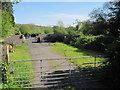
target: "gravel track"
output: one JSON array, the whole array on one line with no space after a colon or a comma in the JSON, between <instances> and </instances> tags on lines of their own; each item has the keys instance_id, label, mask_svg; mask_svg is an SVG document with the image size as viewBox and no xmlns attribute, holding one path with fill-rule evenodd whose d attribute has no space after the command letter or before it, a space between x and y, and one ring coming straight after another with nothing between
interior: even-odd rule
<instances>
[{"instance_id":1,"label":"gravel track","mask_svg":"<svg viewBox=\"0 0 120 90\"><path fill-rule=\"evenodd\" d=\"M42 71L41 68L37 68L35 67L41 66L41 62L39 61L35 61L33 62L34 72L46 72L41 74L45 75L44 74L49 72L50 73L54 72L55 71L60 71L58 70L62 71L60 70L66 70L66 71L71 69L72 70L76 67L74 66L75 67L71 66L73 67L67 66L58 66L61 65L70 65L70 61L69 63L68 61L64 59L60 60L53 60L52 59L61 58L63 57L59 57L61 56L55 53L50 50L51 46L50 47L49 43L34 43L38 40L34 39L30 39L26 40L28 41L27 45L29 48L30 54L32 55L32 59L51 59L51 60L42 60L42 66L47 68L42 68ZM39 75L40 77L40 74L35 74L35 78L33 79L38 80L40 79ZM47 66L56 66L54 67L45 67ZM38 81L34 83L39 83L39 81Z\"/></svg>"},{"instance_id":2,"label":"gravel track","mask_svg":"<svg viewBox=\"0 0 120 90\"><path fill-rule=\"evenodd\" d=\"M50 68L52 67L43 68L41 69L42 68L38 68L36 67L41 66L41 62L39 61L34 61L33 64L34 72L46 72L41 74L44 75L49 72L50 73L54 72L55 71L69 71L70 69L74 71L78 70L77 69L76 66L72 64L71 68L70 66L63 66L61 67L56 65L71 65L69 64L71 63L64 59L62 60L51 60L57 58L62 58L61 56L57 54L50 50L51 47L53 47L48 44L50 43L33 43L37 41L36 39L29 39L26 41L28 41L27 45L29 48L29 50L31 54L33 59L52 59L50 60L44 60L42 61L42 65L43 67L48 66L56 66L54 67ZM91 82L80 84L75 84L74 86L77 88L97 88L95 89L102 88L106 88L106 86L105 86L99 82L97 81L94 82L90 81ZM84 80L86 76L87 73L83 73L85 74L81 76L84 76L82 77L82 81L78 79L80 78L76 77L78 78L73 78L74 80L76 79L78 81L83 82L87 80ZM37 74L35 74L34 77L36 77L32 79L36 80L40 80L40 77L41 73ZM76 72L75 74L74 72L75 77L76 75L79 76ZM35 83L40 83L40 81L36 81ZM34 86L38 86L40 85L36 85ZM80 73L78 71L78 73L78 74Z\"/></svg>"}]
</instances>

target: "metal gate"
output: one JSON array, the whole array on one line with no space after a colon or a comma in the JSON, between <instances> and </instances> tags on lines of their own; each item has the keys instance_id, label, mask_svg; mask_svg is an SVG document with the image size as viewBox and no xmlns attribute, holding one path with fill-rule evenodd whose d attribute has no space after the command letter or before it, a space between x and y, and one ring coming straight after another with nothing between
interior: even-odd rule
<instances>
[{"instance_id":1,"label":"metal gate","mask_svg":"<svg viewBox=\"0 0 120 90\"><path fill-rule=\"evenodd\" d=\"M11 72L14 84L19 85L17 86L22 86L26 88L59 88L71 85L77 87L79 87L79 84L84 87L85 87L85 83L91 82L90 83L86 85L88 86L92 83L94 82L98 82L101 78L101 74L103 74L103 70L100 68L102 64L104 63L97 60L98 58L101 59L101 56L86 56L82 57L77 57L66 58L48 59L30 60L11 60L10 62L11 68ZM93 58L93 61L91 62L87 62L83 63L73 64L74 59L75 60L79 60L78 61L82 58L82 59L89 58ZM25 63L31 63L31 66L21 66Z\"/></svg>"}]
</instances>

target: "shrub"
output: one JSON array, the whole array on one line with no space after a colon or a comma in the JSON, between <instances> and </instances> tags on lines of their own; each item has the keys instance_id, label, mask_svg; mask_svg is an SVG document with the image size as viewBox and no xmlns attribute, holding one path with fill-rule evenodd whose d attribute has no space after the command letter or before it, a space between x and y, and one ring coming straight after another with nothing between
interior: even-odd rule
<instances>
[{"instance_id":1,"label":"shrub","mask_svg":"<svg viewBox=\"0 0 120 90\"><path fill-rule=\"evenodd\" d=\"M105 52L106 49L109 44L113 42L112 41L116 38L112 36L100 36L98 37L93 41L85 45L84 48L87 49L101 52Z\"/></svg>"},{"instance_id":2,"label":"shrub","mask_svg":"<svg viewBox=\"0 0 120 90\"><path fill-rule=\"evenodd\" d=\"M1 73L0 74L1 74L0 77L2 80L2 82L0 84L0 89L9 88L22 88L22 86L18 87L16 86L18 85L14 85L13 80L10 74L10 68L9 70L10 66L6 64L6 63L1 61L0 64Z\"/></svg>"},{"instance_id":3,"label":"shrub","mask_svg":"<svg viewBox=\"0 0 120 90\"><path fill-rule=\"evenodd\" d=\"M87 35L81 35L80 37L76 38L75 46L78 47L83 47L88 44L96 40L97 37L100 37L98 36L94 36L90 35L86 36Z\"/></svg>"}]
</instances>

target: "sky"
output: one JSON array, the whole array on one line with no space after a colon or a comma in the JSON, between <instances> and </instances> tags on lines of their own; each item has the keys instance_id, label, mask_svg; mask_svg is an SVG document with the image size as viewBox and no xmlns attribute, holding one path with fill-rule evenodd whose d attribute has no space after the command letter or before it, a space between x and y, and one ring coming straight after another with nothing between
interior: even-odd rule
<instances>
[{"instance_id":1,"label":"sky","mask_svg":"<svg viewBox=\"0 0 120 90\"><path fill-rule=\"evenodd\" d=\"M62 21L63 22L65 26L74 25L75 21L77 20L81 21L85 21L85 20L89 19L89 14L92 10L96 8L100 8L102 7L104 2L21 2L17 4L14 4L13 8L14 10L15 22L21 24L34 24L44 26L51 26L56 25L58 21Z\"/></svg>"}]
</instances>

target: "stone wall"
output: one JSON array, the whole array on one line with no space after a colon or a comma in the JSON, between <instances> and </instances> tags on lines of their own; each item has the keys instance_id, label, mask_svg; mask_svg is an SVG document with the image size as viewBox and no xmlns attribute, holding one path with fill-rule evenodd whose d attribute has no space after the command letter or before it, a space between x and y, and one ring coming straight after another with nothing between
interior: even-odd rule
<instances>
[{"instance_id":1,"label":"stone wall","mask_svg":"<svg viewBox=\"0 0 120 90\"><path fill-rule=\"evenodd\" d=\"M24 38L25 39L23 35L13 35L8 38L4 40L7 44L13 44L20 45L24 42Z\"/></svg>"}]
</instances>

